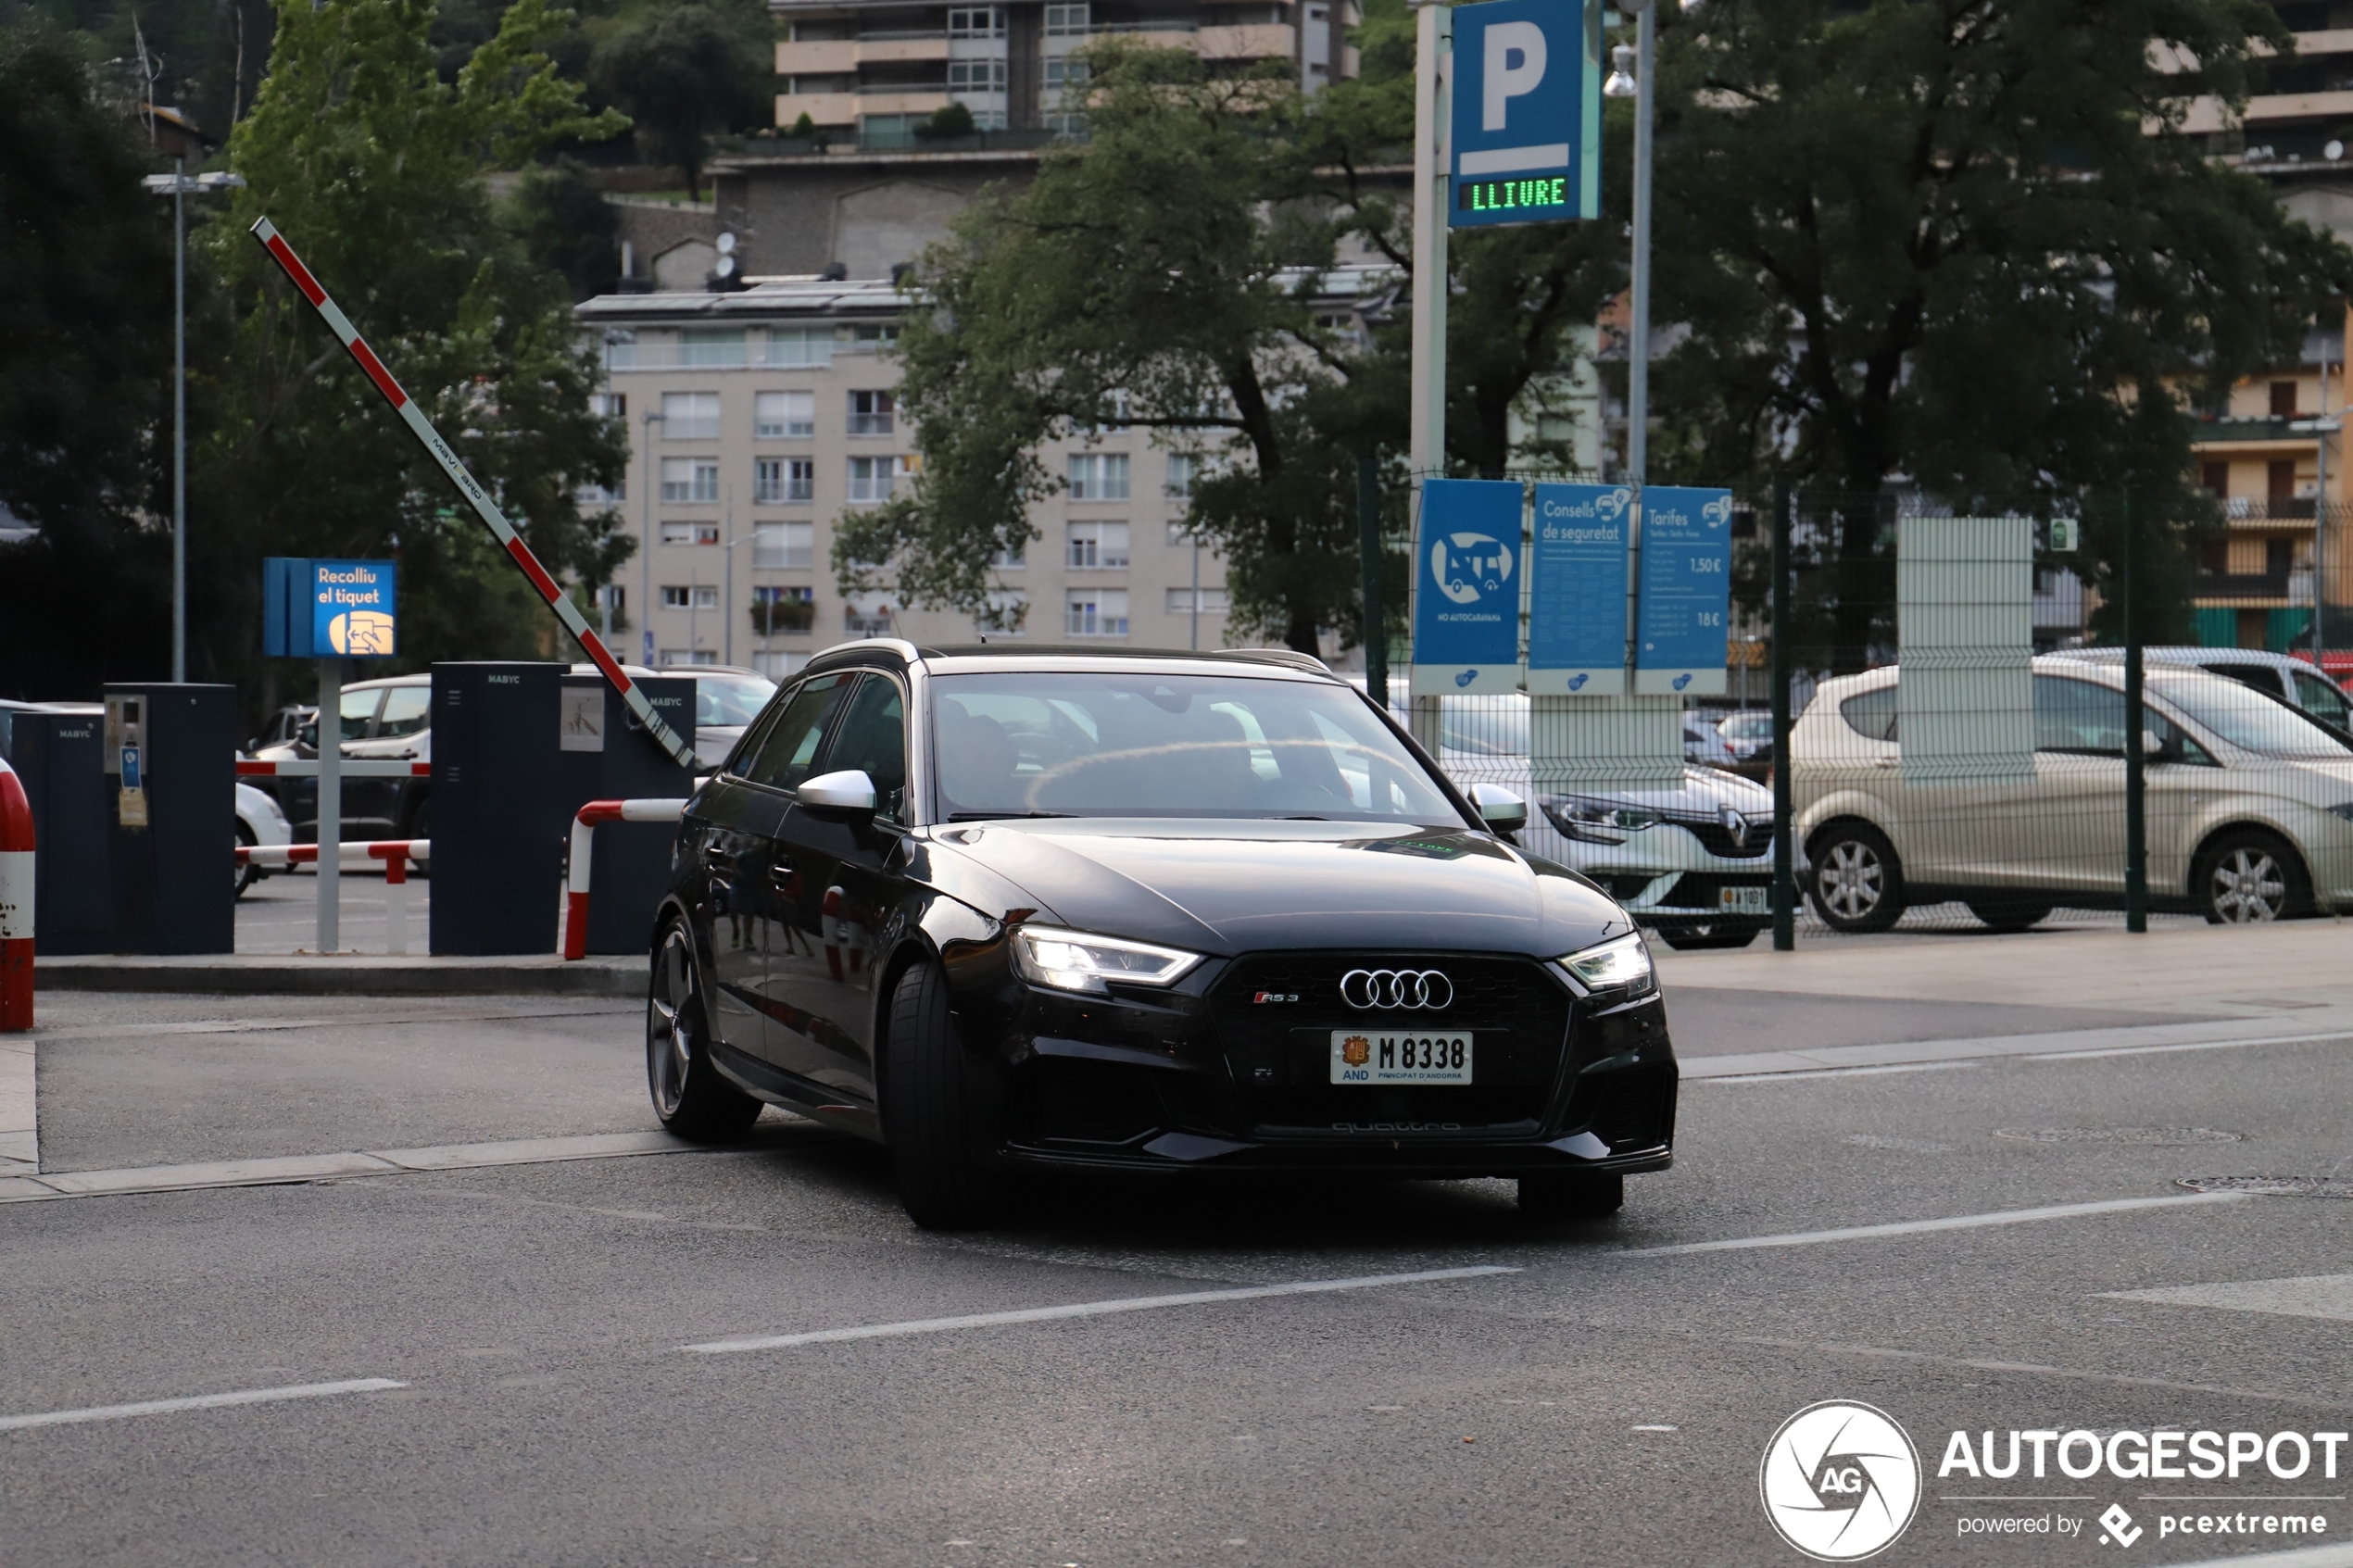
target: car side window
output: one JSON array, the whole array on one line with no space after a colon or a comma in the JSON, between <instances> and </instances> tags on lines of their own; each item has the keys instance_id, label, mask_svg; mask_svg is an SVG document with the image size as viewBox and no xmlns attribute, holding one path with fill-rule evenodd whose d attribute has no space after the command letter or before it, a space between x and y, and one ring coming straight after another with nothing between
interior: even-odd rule
<instances>
[{"instance_id":1,"label":"car side window","mask_svg":"<svg viewBox=\"0 0 2353 1568\"><path fill-rule=\"evenodd\" d=\"M820 676L808 681L786 701L748 754L741 776L753 783L786 791L796 789L811 773L828 726L855 677L846 673Z\"/></svg>"},{"instance_id":2,"label":"car side window","mask_svg":"<svg viewBox=\"0 0 2353 1568\"><path fill-rule=\"evenodd\" d=\"M2324 677L2297 671L2294 675L2298 699L2304 709L2327 722L2341 728L2353 728L2353 705L2349 705L2345 692Z\"/></svg>"},{"instance_id":3,"label":"car side window","mask_svg":"<svg viewBox=\"0 0 2353 1568\"><path fill-rule=\"evenodd\" d=\"M1897 684L1891 684L1847 698L1840 706L1840 714L1849 728L1866 738L1897 744Z\"/></svg>"},{"instance_id":4,"label":"car side window","mask_svg":"<svg viewBox=\"0 0 2353 1568\"><path fill-rule=\"evenodd\" d=\"M2209 672L2229 678L2268 696L2277 697L2292 695L2283 683L2279 672L2268 666L2233 661L2220 661L2202 666Z\"/></svg>"},{"instance_id":5,"label":"car side window","mask_svg":"<svg viewBox=\"0 0 2353 1568\"><path fill-rule=\"evenodd\" d=\"M2098 684L2056 676L2037 675L2032 683L2037 751L2120 758L2124 756L2125 706L2123 691ZM2204 749L2154 707L2144 706L2144 732L2156 735L2160 750L2151 756L2201 764L2212 760Z\"/></svg>"},{"instance_id":6,"label":"car side window","mask_svg":"<svg viewBox=\"0 0 2353 1568\"><path fill-rule=\"evenodd\" d=\"M383 709L378 717L376 739L397 738L415 734L426 729L430 722L432 690L429 685L387 687Z\"/></svg>"},{"instance_id":7,"label":"car side window","mask_svg":"<svg viewBox=\"0 0 2353 1568\"><path fill-rule=\"evenodd\" d=\"M906 701L897 683L887 676L871 673L862 677L825 752L822 771L828 772L853 770L865 772L875 787L877 820L903 823L907 780L905 721Z\"/></svg>"}]
</instances>

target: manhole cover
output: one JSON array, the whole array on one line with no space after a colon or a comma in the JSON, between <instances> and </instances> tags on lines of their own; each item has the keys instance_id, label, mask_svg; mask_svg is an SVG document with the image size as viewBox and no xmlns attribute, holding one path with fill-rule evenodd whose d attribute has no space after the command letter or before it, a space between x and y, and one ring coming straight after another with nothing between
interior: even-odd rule
<instances>
[{"instance_id":1,"label":"manhole cover","mask_svg":"<svg viewBox=\"0 0 2353 1568\"><path fill-rule=\"evenodd\" d=\"M2170 1147L2238 1142L2244 1140L2245 1134L2210 1128L2092 1127L2057 1127L2033 1129L1998 1129L1994 1135L2004 1139L2042 1143L2102 1143L2160 1147Z\"/></svg>"},{"instance_id":2,"label":"manhole cover","mask_svg":"<svg viewBox=\"0 0 2353 1568\"><path fill-rule=\"evenodd\" d=\"M2197 1192L2240 1192L2263 1195L2303 1196L2337 1198L2353 1198L2353 1180L2335 1177L2251 1175L2179 1178L2174 1185Z\"/></svg>"}]
</instances>

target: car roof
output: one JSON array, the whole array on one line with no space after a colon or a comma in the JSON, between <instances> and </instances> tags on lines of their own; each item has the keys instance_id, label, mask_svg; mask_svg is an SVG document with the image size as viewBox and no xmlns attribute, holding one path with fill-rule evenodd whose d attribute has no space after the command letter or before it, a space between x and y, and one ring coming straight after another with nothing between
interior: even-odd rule
<instances>
[{"instance_id":1,"label":"car roof","mask_svg":"<svg viewBox=\"0 0 2353 1568\"><path fill-rule=\"evenodd\" d=\"M2239 647L2171 645L2145 646L2142 651L2145 661L2196 664L2241 664L2318 671L2310 660L2274 651ZM2059 650L2052 656L2098 663L2120 662L2126 657L2124 648L2104 646Z\"/></svg>"},{"instance_id":2,"label":"car roof","mask_svg":"<svg viewBox=\"0 0 2353 1568\"><path fill-rule=\"evenodd\" d=\"M919 662L935 673L963 673L1038 670L1069 672L1107 672L1149 668L1170 673L1215 671L1260 676L1318 677L1340 684L1340 680L1320 659L1287 649L1193 650L1045 645L1021 646L989 643L920 646L903 640L876 638L837 645L814 656L801 674L834 669L880 666L903 668Z\"/></svg>"}]
</instances>

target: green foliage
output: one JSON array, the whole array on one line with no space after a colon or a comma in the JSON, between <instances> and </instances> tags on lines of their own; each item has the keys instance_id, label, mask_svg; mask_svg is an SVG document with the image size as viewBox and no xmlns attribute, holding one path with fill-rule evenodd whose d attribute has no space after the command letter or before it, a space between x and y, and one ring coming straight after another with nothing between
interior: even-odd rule
<instances>
[{"instance_id":1,"label":"green foliage","mask_svg":"<svg viewBox=\"0 0 2353 1568\"><path fill-rule=\"evenodd\" d=\"M41 531L35 540L0 549L0 696L28 697L89 694L102 678L152 673L168 639L168 543L138 515L156 504L164 457L148 439L159 413L168 417L171 334L170 205L138 187L153 165L131 121L92 97L82 53L63 32L35 21L0 25L0 504Z\"/></svg>"},{"instance_id":2,"label":"green foliage","mask_svg":"<svg viewBox=\"0 0 2353 1568\"><path fill-rule=\"evenodd\" d=\"M787 133L794 137L812 137L816 132L816 128L811 116L805 109L797 118Z\"/></svg>"},{"instance_id":3,"label":"green foliage","mask_svg":"<svg viewBox=\"0 0 2353 1568\"><path fill-rule=\"evenodd\" d=\"M766 95L773 62L759 58L757 36L737 18L706 5L671 5L644 11L632 24L605 35L597 45L588 76L596 89L627 110L638 125L641 153L650 161L685 168L691 199L700 200L700 179L711 132L755 127L769 120L773 110Z\"/></svg>"},{"instance_id":4,"label":"green foliage","mask_svg":"<svg viewBox=\"0 0 2353 1568\"><path fill-rule=\"evenodd\" d=\"M563 157L553 165L535 168L524 176L510 205L507 220L534 262L566 278L575 300L612 292L619 283L618 216L587 169L573 158Z\"/></svg>"},{"instance_id":5,"label":"green foliage","mask_svg":"<svg viewBox=\"0 0 2353 1568\"><path fill-rule=\"evenodd\" d=\"M976 125L969 107L960 102L951 102L935 110L927 121L915 128L915 134L920 138L930 140L952 139L975 134Z\"/></svg>"},{"instance_id":6,"label":"green foliage","mask_svg":"<svg viewBox=\"0 0 2353 1568\"><path fill-rule=\"evenodd\" d=\"M218 418L196 465L212 538L248 574L261 554L396 556L402 564L405 661L554 653L548 614L368 381L245 231L256 217L268 214L553 571L601 583L629 550L610 512L584 518L573 498L581 484L615 483L623 458L623 433L589 408L599 369L571 321L568 291L498 226L478 174L484 164L516 164L560 138L612 134L624 121L588 114L535 44L561 21L541 0L517 0L451 84L440 81L427 33L433 8L423 0L286 0L267 86L230 149L249 187L204 246L234 310L234 343L207 388ZM250 657L252 585L230 576L217 605L216 655L224 666Z\"/></svg>"}]
</instances>

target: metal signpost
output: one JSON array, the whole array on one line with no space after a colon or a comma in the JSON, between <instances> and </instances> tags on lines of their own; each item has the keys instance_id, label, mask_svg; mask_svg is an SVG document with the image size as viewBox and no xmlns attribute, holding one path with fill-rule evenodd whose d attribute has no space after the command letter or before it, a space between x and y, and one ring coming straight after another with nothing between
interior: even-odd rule
<instances>
[{"instance_id":1,"label":"metal signpost","mask_svg":"<svg viewBox=\"0 0 2353 1568\"><path fill-rule=\"evenodd\" d=\"M317 950L323 955L339 950L339 884L341 855L342 771L340 702L344 661L347 659L386 658L397 655L396 563L392 561L264 558L264 652L267 657L316 658L319 671L317 827L318 872Z\"/></svg>"}]
</instances>

